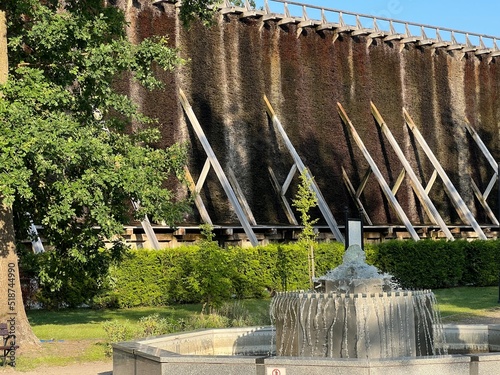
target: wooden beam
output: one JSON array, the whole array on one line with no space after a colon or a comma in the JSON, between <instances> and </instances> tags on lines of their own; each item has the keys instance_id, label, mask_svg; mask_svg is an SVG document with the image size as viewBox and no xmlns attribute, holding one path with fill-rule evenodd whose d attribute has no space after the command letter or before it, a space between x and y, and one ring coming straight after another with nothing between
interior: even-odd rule
<instances>
[{"instance_id":1,"label":"wooden beam","mask_svg":"<svg viewBox=\"0 0 500 375\"><path fill-rule=\"evenodd\" d=\"M392 191L393 195L396 195L403 181L406 174L405 171L405 169L402 169L391 191Z\"/></svg>"},{"instance_id":2,"label":"wooden beam","mask_svg":"<svg viewBox=\"0 0 500 375\"><path fill-rule=\"evenodd\" d=\"M343 179L348 191L355 203L358 209L363 215L367 224L369 225L373 225L373 224L360 199L358 198L360 197L354 188L354 187L351 182L344 167L342 165L342 173Z\"/></svg>"},{"instance_id":3,"label":"wooden beam","mask_svg":"<svg viewBox=\"0 0 500 375\"><path fill-rule=\"evenodd\" d=\"M310 188L315 193L318 200L318 206L330 229L338 241L344 243L344 238L340 231L336 222L319 188L303 163L276 115L269 101L265 95L264 97L267 112L272 122L282 137L300 173L305 173L311 182Z\"/></svg>"},{"instance_id":4,"label":"wooden beam","mask_svg":"<svg viewBox=\"0 0 500 375\"><path fill-rule=\"evenodd\" d=\"M153 249L158 250L160 249L160 245L153 228L152 228L151 224L147 215L141 220L141 225ZM140 206L139 202L133 201L132 202L133 206L135 210L139 210Z\"/></svg>"},{"instance_id":5,"label":"wooden beam","mask_svg":"<svg viewBox=\"0 0 500 375\"><path fill-rule=\"evenodd\" d=\"M473 180L471 180L471 184L476 197L485 210L487 215L490 219L494 225L499 225L499 223L497 219L486 200L485 196L482 194L480 190L476 184Z\"/></svg>"},{"instance_id":6,"label":"wooden beam","mask_svg":"<svg viewBox=\"0 0 500 375\"><path fill-rule=\"evenodd\" d=\"M255 219L241 188L232 169L228 167L228 172L227 174L230 182L233 188L238 200L251 224L253 225L257 225Z\"/></svg>"},{"instance_id":7,"label":"wooden beam","mask_svg":"<svg viewBox=\"0 0 500 375\"><path fill-rule=\"evenodd\" d=\"M428 195L433 186L436 180L438 175L436 170L434 169L428 182L425 188L426 195L427 193Z\"/></svg>"},{"instance_id":8,"label":"wooden beam","mask_svg":"<svg viewBox=\"0 0 500 375\"><path fill-rule=\"evenodd\" d=\"M454 205L458 213L464 222L472 226L474 230L478 235L480 239L487 239L486 236L473 215L463 200L439 162L423 137L414 123L411 117L404 107L403 112L405 120L410 129L431 162L444 183L445 190L448 196Z\"/></svg>"},{"instance_id":9,"label":"wooden beam","mask_svg":"<svg viewBox=\"0 0 500 375\"><path fill-rule=\"evenodd\" d=\"M391 145L402 164L411 181L411 185L431 221L439 225L441 229L448 239L452 241L454 240L454 236L450 232L448 227L444 221L416 175L414 171L396 140L377 109L373 102L371 102L371 109L373 116Z\"/></svg>"},{"instance_id":10,"label":"wooden beam","mask_svg":"<svg viewBox=\"0 0 500 375\"><path fill-rule=\"evenodd\" d=\"M253 246L258 246L258 240L231 186L212 148L209 143L197 118L182 89L179 89L179 97L184 110L199 139L216 174L239 220L248 238Z\"/></svg>"},{"instance_id":11,"label":"wooden beam","mask_svg":"<svg viewBox=\"0 0 500 375\"><path fill-rule=\"evenodd\" d=\"M211 166L210 161L208 158L205 161L204 165L200 174L197 182L196 183L196 191L199 192L201 191L203 186L205 182Z\"/></svg>"},{"instance_id":12,"label":"wooden beam","mask_svg":"<svg viewBox=\"0 0 500 375\"><path fill-rule=\"evenodd\" d=\"M195 184L189 169L185 165L184 169L185 173L189 186L188 186L193 195L196 206L200 214L201 218L203 222L208 224L213 225L212 221L201 198L199 194L200 191Z\"/></svg>"},{"instance_id":13,"label":"wooden beam","mask_svg":"<svg viewBox=\"0 0 500 375\"><path fill-rule=\"evenodd\" d=\"M271 167L268 167L268 169L271 179L272 184L276 192L279 196L284 210L288 220L290 224L294 225L298 225L298 221L296 219L292 209L286 198L284 194L282 194L282 188L279 183Z\"/></svg>"},{"instance_id":14,"label":"wooden beam","mask_svg":"<svg viewBox=\"0 0 500 375\"><path fill-rule=\"evenodd\" d=\"M412 238L416 241L420 240L420 238L413 227L387 183L382 175L380 171L358 134L354 126L347 115L341 104L337 102L339 113L345 124L349 126L352 136L369 164L371 169L387 199L399 218L404 224Z\"/></svg>"},{"instance_id":15,"label":"wooden beam","mask_svg":"<svg viewBox=\"0 0 500 375\"><path fill-rule=\"evenodd\" d=\"M297 165L295 164L293 164L284 182L282 187L281 194L284 196L286 193L288 189L297 170Z\"/></svg>"}]
</instances>

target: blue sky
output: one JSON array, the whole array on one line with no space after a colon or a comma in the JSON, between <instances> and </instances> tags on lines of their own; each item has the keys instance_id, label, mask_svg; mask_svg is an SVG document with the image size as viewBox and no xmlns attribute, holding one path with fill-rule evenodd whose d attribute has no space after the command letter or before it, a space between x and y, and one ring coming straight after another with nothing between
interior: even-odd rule
<instances>
[{"instance_id":1,"label":"blue sky","mask_svg":"<svg viewBox=\"0 0 500 375\"><path fill-rule=\"evenodd\" d=\"M447 28L474 33L500 37L500 2L495 0L370 0L295 0L298 2L357 13L368 14L382 17ZM268 0L273 12L283 13L283 5ZM294 16L300 14L300 7L289 6ZM313 11L308 11L309 18L318 18ZM257 0L257 5L262 4L264 0Z\"/></svg>"}]
</instances>

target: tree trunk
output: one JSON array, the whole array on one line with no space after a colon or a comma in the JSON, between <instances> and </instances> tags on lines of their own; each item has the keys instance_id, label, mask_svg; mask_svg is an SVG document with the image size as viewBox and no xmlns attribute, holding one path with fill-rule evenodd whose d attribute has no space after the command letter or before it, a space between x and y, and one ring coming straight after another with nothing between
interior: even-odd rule
<instances>
[{"instance_id":1,"label":"tree trunk","mask_svg":"<svg viewBox=\"0 0 500 375\"><path fill-rule=\"evenodd\" d=\"M19 275L18 260L15 247L15 239L12 209L6 206L0 196L0 323L7 323L10 333L16 335L16 344L20 346L20 350L28 350L31 348L39 346L39 341L34 334L27 318L23 302ZM0 10L0 83L4 83L7 78L8 67L7 52L6 24L5 13Z\"/></svg>"},{"instance_id":2,"label":"tree trunk","mask_svg":"<svg viewBox=\"0 0 500 375\"><path fill-rule=\"evenodd\" d=\"M29 323L24 307L20 282L18 263L18 258L15 249L14 231L12 210L3 204L0 206L0 322L4 322L8 324L8 328L11 333L16 335L16 344L20 346L20 350L28 350L39 345L39 341L33 332Z\"/></svg>"}]
</instances>

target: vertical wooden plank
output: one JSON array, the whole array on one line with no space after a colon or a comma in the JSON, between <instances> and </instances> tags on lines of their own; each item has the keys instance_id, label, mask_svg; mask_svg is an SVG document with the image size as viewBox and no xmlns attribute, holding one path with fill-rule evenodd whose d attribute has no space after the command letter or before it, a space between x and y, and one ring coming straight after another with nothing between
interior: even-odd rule
<instances>
[{"instance_id":1,"label":"vertical wooden plank","mask_svg":"<svg viewBox=\"0 0 500 375\"><path fill-rule=\"evenodd\" d=\"M258 242L257 238L229 182L224 172L199 123L197 118L182 89L179 89L179 95L181 103L186 114L198 137L223 188L248 238L253 246L257 246Z\"/></svg>"},{"instance_id":2,"label":"vertical wooden plank","mask_svg":"<svg viewBox=\"0 0 500 375\"><path fill-rule=\"evenodd\" d=\"M411 117L406 110L403 108L404 117L407 124L434 167L438 174L442 179L448 196L453 203L458 213L464 222L472 226L472 227L479 237L481 239L488 239L474 217L458 192L444 170L425 140L414 123Z\"/></svg>"},{"instance_id":3,"label":"vertical wooden plank","mask_svg":"<svg viewBox=\"0 0 500 375\"><path fill-rule=\"evenodd\" d=\"M391 145L406 171L412 183L412 187L430 219L435 223L438 224L443 232L449 240L453 241L454 238L449 229L422 185L399 145L386 124L375 105L371 102L371 108L373 116Z\"/></svg>"},{"instance_id":4,"label":"vertical wooden plank","mask_svg":"<svg viewBox=\"0 0 500 375\"><path fill-rule=\"evenodd\" d=\"M266 110L271 120L281 135L300 173L305 173L311 182L310 188L315 193L318 200L318 206L330 229L338 241L344 243L344 238L340 231L334 218L319 188L303 163L280 122L266 96L263 97L266 104Z\"/></svg>"},{"instance_id":5,"label":"vertical wooden plank","mask_svg":"<svg viewBox=\"0 0 500 375\"><path fill-rule=\"evenodd\" d=\"M370 154L359 136L355 128L346 113L341 104L337 103L340 115L345 124L349 126L352 135L356 143L360 149L371 168L371 169L387 199L401 221L402 221L412 238L416 241L421 240L395 197Z\"/></svg>"}]
</instances>

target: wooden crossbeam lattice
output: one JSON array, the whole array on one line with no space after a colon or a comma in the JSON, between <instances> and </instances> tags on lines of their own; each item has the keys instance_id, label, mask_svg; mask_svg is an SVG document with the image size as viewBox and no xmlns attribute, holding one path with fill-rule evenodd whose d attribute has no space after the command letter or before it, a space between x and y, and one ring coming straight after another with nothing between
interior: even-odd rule
<instances>
[{"instance_id":1,"label":"wooden crossbeam lattice","mask_svg":"<svg viewBox=\"0 0 500 375\"><path fill-rule=\"evenodd\" d=\"M271 167L268 167L268 169L273 187L280 198L280 201L288 220L290 224L294 225L298 225L298 222L290 205L285 195L286 191L279 183ZM296 169L295 163L292 167Z\"/></svg>"},{"instance_id":2,"label":"wooden crossbeam lattice","mask_svg":"<svg viewBox=\"0 0 500 375\"><path fill-rule=\"evenodd\" d=\"M406 214L400 205L389 186L382 175L378 167L363 143L350 119L341 104L337 102L339 114L345 124L349 127L351 134L366 160L369 164L372 172L376 178L381 188L389 203L401 221L402 221L411 237L416 241L420 240L420 238L413 227Z\"/></svg>"},{"instance_id":3,"label":"wooden crossbeam lattice","mask_svg":"<svg viewBox=\"0 0 500 375\"><path fill-rule=\"evenodd\" d=\"M343 179L348 191L355 203L357 208L363 216L365 220L368 225L374 225L370 218L363 204L360 199L361 195L371 173L370 169L367 170L367 172L363 178L358 189L355 189L347 174L344 167L342 165L342 173Z\"/></svg>"},{"instance_id":4,"label":"wooden crossbeam lattice","mask_svg":"<svg viewBox=\"0 0 500 375\"><path fill-rule=\"evenodd\" d=\"M433 223L438 224L443 232L449 240L454 240L454 238L448 227L444 221L424 188L421 183L396 140L385 122L373 102L371 102L371 109L373 116L391 145L402 164L404 169L409 177L411 182L411 185L415 193L422 205L429 218Z\"/></svg>"},{"instance_id":5,"label":"wooden crossbeam lattice","mask_svg":"<svg viewBox=\"0 0 500 375\"><path fill-rule=\"evenodd\" d=\"M295 164L296 168L292 167L286 181L282 188L282 196L285 193L297 169L301 173L305 173L311 183L310 184L310 188L315 194L318 201L318 206L324 218L337 241L345 243L344 238L337 225L336 221L327 204L320 190L299 156L274 111L274 110L266 96L263 97L266 104L266 110L272 122L280 134Z\"/></svg>"},{"instance_id":6,"label":"wooden crossbeam lattice","mask_svg":"<svg viewBox=\"0 0 500 375\"><path fill-rule=\"evenodd\" d=\"M179 97L183 108L191 124L207 155L208 162L205 163L205 166L202 172L203 180L204 181L210 165L213 168L244 230L249 240L253 246L258 246L258 240L252 228L249 220L245 214L245 211L240 203L244 198L240 197L238 198L220 164L206 136L203 131L193 110L182 89L179 89ZM201 188L203 183L197 183L196 186L198 192ZM247 212L250 210L247 207Z\"/></svg>"},{"instance_id":7,"label":"wooden crossbeam lattice","mask_svg":"<svg viewBox=\"0 0 500 375\"><path fill-rule=\"evenodd\" d=\"M487 202L487 200L495 184L498 179L498 164L495 160L477 132L475 130L470 124L466 122L465 127L470 134L485 157L493 170L493 175L490 180L484 192L481 192L479 188L471 178L471 183L475 194L478 200L485 210L487 215L494 225L499 225L499 222L497 218L494 214Z\"/></svg>"},{"instance_id":8,"label":"wooden crossbeam lattice","mask_svg":"<svg viewBox=\"0 0 500 375\"><path fill-rule=\"evenodd\" d=\"M415 138L418 142L432 164L435 170L442 180L445 188L445 191L450 199L459 215L464 223L471 225L474 230L480 239L487 239L486 236L473 215L463 200L439 162L423 137L419 131L411 117L404 107L403 112L406 123L412 132Z\"/></svg>"}]
</instances>

